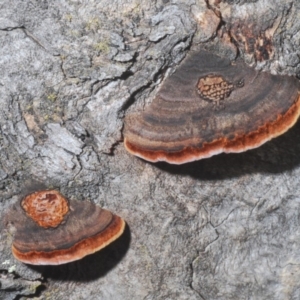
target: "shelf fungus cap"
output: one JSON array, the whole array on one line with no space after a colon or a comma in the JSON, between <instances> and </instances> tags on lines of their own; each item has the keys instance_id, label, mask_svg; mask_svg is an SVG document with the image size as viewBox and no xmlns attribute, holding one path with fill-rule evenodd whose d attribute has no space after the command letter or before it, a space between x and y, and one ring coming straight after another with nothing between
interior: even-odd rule
<instances>
[{"instance_id":1,"label":"shelf fungus cap","mask_svg":"<svg viewBox=\"0 0 300 300\"><path fill-rule=\"evenodd\" d=\"M124 136L125 148L131 153L148 161L154 162L163 161L174 164L181 164L209 157L221 153L237 153L258 147L273 138L285 132L294 125L300 115L300 84L296 78L287 76L277 76L264 72L259 72L247 66L242 60L238 59L234 63L209 52L203 50L190 53L172 76L166 79L152 103L141 113L128 114L125 119Z\"/></svg>"},{"instance_id":2,"label":"shelf fungus cap","mask_svg":"<svg viewBox=\"0 0 300 300\"><path fill-rule=\"evenodd\" d=\"M68 200L55 190L43 190L31 194L27 196L15 205L8 215L8 222L12 224L16 230L12 247L13 255L19 260L27 264L40 265L58 265L78 260L103 248L115 240L123 233L125 226L125 221L118 216L87 201L82 202L73 200Z\"/></svg>"}]
</instances>

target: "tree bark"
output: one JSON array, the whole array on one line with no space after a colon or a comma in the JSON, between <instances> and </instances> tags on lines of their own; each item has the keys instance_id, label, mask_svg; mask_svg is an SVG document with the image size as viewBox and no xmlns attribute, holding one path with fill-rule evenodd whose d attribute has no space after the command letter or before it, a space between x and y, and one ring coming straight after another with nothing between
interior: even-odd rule
<instances>
[{"instance_id":1,"label":"tree bark","mask_svg":"<svg viewBox=\"0 0 300 300\"><path fill-rule=\"evenodd\" d=\"M173 72L190 50L204 48L233 60L239 55L250 65L262 71L300 77L300 1L228 0L160 0L38 1L2 0L0 4L0 182L1 220L3 220L8 208L30 190L44 186L58 189L69 198L93 202L114 212L126 220L128 226L123 236L109 247L80 261L56 267L31 267L15 260L11 253L12 236L5 223L1 223L0 240L1 260L0 299L13 299L18 295L26 299L32 279L31 293L39 299L242 299L300 299L300 233L299 228L300 128L299 123L287 133L257 149L240 154L224 154L200 161L178 166L162 164L151 164L132 156L125 151L122 142L123 119L127 113L142 110L154 97L162 81Z\"/></svg>"}]
</instances>

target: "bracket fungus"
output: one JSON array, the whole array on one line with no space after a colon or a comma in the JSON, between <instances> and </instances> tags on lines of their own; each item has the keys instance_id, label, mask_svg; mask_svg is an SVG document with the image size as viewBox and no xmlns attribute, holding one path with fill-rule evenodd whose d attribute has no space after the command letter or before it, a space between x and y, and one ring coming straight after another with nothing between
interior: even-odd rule
<instances>
[{"instance_id":1,"label":"bracket fungus","mask_svg":"<svg viewBox=\"0 0 300 300\"><path fill-rule=\"evenodd\" d=\"M240 58L234 62L205 51L191 52L173 74L166 79L152 103L141 113L133 113L125 116L124 143L127 150L131 153L148 161L154 162L163 161L174 164L181 164L209 157L221 153L237 153L258 147L269 140L282 134L295 124L300 114L300 85L298 80L294 77L274 75L264 72L259 72L249 67Z\"/></svg>"},{"instance_id":2,"label":"bracket fungus","mask_svg":"<svg viewBox=\"0 0 300 300\"><path fill-rule=\"evenodd\" d=\"M87 201L83 202L72 200L68 200L55 190L43 190L31 194L26 197L15 205L8 215L7 219L16 229L12 249L13 255L19 260L27 264L40 265L58 265L78 260L103 248L118 238L124 232L125 222L120 217Z\"/></svg>"}]
</instances>

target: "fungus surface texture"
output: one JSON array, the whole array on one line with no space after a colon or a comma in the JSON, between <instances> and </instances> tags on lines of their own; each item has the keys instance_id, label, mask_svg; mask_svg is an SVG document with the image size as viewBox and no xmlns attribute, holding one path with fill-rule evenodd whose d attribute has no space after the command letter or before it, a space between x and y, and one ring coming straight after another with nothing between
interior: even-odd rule
<instances>
[{"instance_id":1,"label":"fungus surface texture","mask_svg":"<svg viewBox=\"0 0 300 300\"><path fill-rule=\"evenodd\" d=\"M33 193L27 196L13 207L8 215L8 220L16 229L12 249L13 255L19 260L25 263L37 265L58 265L78 260L103 248L119 237L124 232L125 222L120 217L87 201L82 202L73 200L68 200L55 190L45 190Z\"/></svg>"},{"instance_id":2,"label":"fungus surface texture","mask_svg":"<svg viewBox=\"0 0 300 300\"><path fill-rule=\"evenodd\" d=\"M183 62L171 76L167 78L153 101L143 112L128 114L125 119L124 138L125 147L131 153L148 161L154 162L163 161L174 164L181 164L209 157L223 152L228 153L237 153L258 147L264 143L286 131L295 124L300 113L300 83L295 77L274 75L264 72L259 72L249 67L240 59L233 62L203 50L190 53Z\"/></svg>"}]
</instances>

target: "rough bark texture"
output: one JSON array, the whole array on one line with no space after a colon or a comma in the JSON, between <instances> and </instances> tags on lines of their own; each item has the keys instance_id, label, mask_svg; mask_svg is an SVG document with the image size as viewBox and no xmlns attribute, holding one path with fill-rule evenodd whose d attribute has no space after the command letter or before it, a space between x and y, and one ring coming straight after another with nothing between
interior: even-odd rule
<instances>
[{"instance_id":1,"label":"rough bark texture","mask_svg":"<svg viewBox=\"0 0 300 300\"><path fill-rule=\"evenodd\" d=\"M264 71L300 76L300 2L283 0L232 1L208 0L157 0L39 1L2 0L0 4L0 185L1 221L10 206L38 181L50 188L56 188L70 198L94 202L114 212L124 218L128 225L125 234L111 246L78 262L57 267L31 267L16 261L11 254L12 235L3 221L0 228L1 274L0 299L6 299L35 294L38 299L258 299L300 299L300 236L299 225L300 128L299 124L287 133L256 150L234 155L221 155L205 160L180 166L147 163L128 154L121 143L124 113L141 110L152 100L162 80L172 72L191 48L202 47L233 59L239 54L249 64Z\"/></svg>"}]
</instances>

